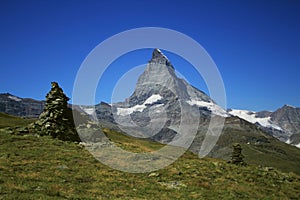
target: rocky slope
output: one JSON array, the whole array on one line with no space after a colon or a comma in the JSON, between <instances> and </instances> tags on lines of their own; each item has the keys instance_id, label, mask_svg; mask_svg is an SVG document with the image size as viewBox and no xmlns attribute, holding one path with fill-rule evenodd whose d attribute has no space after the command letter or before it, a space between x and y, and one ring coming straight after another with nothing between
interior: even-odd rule
<instances>
[{"instance_id":1,"label":"rocky slope","mask_svg":"<svg viewBox=\"0 0 300 200\"><path fill-rule=\"evenodd\" d=\"M271 121L272 121L277 124L290 136L287 142L288 143L293 144L300 148L300 108L293 107L293 106L286 105L281 108L280 108L271 114Z\"/></svg>"},{"instance_id":2,"label":"rocky slope","mask_svg":"<svg viewBox=\"0 0 300 200\"><path fill-rule=\"evenodd\" d=\"M4 93L0 94L0 112L2 112L16 116L35 118L39 117L40 113L43 111L45 103L44 101L38 101L33 99L27 98L21 98L8 93Z\"/></svg>"}]
</instances>

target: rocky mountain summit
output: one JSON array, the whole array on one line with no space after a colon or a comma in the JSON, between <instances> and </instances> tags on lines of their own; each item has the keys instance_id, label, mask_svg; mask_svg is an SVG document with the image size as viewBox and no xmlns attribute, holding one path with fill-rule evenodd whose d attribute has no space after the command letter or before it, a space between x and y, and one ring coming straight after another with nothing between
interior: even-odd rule
<instances>
[{"instance_id":1,"label":"rocky mountain summit","mask_svg":"<svg viewBox=\"0 0 300 200\"><path fill-rule=\"evenodd\" d=\"M219 106L207 95L203 92L192 86L183 79L181 79L176 76L174 67L165 55L158 49L154 49L152 56L143 74L139 77L133 94L123 102L115 103L112 106L112 112L116 123L128 132L134 133L134 135L141 137L152 137L161 142L168 142L178 133L180 122L182 119L182 108L189 110L188 122L191 125L200 123L197 120L201 114L202 119L209 118L213 115L224 117L228 116L225 110Z\"/></svg>"},{"instance_id":2,"label":"rocky mountain summit","mask_svg":"<svg viewBox=\"0 0 300 200\"><path fill-rule=\"evenodd\" d=\"M187 83L184 79L181 79L176 76L174 67L165 55L158 49L154 49L151 60L149 61L144 73L140 76L136 85L134 93L127 99L127 103L131 106L141 104L153 95L168 96L187 103L192 104L196 104L200 101L209 104L213 104L213 101L208 95Z\"/></svg>"}]
</instances>

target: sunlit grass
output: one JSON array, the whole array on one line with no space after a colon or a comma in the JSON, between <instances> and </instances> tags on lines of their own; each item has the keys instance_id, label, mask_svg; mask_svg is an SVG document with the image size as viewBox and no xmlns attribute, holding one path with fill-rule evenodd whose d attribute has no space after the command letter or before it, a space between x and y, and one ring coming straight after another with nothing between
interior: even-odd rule
<instances>
[{"instance_id":1,"label":"sunlit grass","mask_svg":"<svg viewBox=\"0 0 300 200\"><path fill-rule=\"evenodd\" d=\"M96 199L215 199L297 199L300 195L300 177L292 173L283 173L275 169L250 165L242 167L230 164L223 160L209 158L199 159L192 152L187 152L171 165L152 173L128 173L115 170L103 164L94 158L85 148L78 144L69 142L65 142L45 136L39 137L32 135L23 136L10 134L3 128L0 132L0 199ZM149 152L161 149L164 145L144 139L137 139L107 129L103 129L106 136L122 149L133 152Z\"/></svg>"},{"instance_id":2,"label":"sunlit grass","mask_svg":"<svg viewBox=\"0 0 300 200\"><path fill-rule=\"evenodd\" d=\"M22 118L10 115L0 112L0 128L15 127L21 127L35 121L37 119L32 119Z\"/></svg>"},{"instance_id":3,"label":"sunlit grass","mask_svg":"<svg viewBox=\"0 0 300 200\"><path fill-rule=\"evenodd\" d=\"M21 136L11 135L1 130L0 135L0 196L5 199L47 199L52 198L56 199L65 198L94 199L209 199L259 198L286 199L296 198L299 194L300 182L299 177L293 174L284 174L278 171L255 166L240 167L229 164L221 160L208 158L200 159L188 152L171 165L155 172L153 176L148 175L152 173L131 174L112 169L95 160L85 149L76 144L54 140L49 137ZM163 145L154 145L150 142L144 141L141 150L154 149ZM116 141L116 132L110 131L108 135L114 135ZM118 141L121 145L122 136L118 136ZM134 145L142 142L131 140ZM125 143L129 143L130 139L126 137Z\"/></svg>"}]
</instances>

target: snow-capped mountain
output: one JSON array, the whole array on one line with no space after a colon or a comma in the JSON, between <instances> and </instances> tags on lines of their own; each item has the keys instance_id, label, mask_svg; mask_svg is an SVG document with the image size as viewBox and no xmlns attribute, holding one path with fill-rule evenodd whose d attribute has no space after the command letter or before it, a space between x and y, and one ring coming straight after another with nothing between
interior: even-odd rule
<instances>
[{"instance_id":1,"label":"snow-capped mountain","mask_svg":"<svg viewBox=\"0 0 300 200\"><path fill-rule=\"evenodd\" d=\"M271 121L271 116L269 115L259 115L259 113L251 111L245 110L230 109L229 108L228 113L234 116L238 116L238 117L243 119L254 124L256 124L260 125L264 127L271 128L279 130L282 130L282 128L274 123L275 122Z\"/></svg>"},{"instance_id":2,"label":"snow-capped mountain","mask_svg":"<svg viewBox=\"0 0 300 200\"><path fill-rule=\"evenodd\" d=\"M218 115L224 116L228 116L225 110L218 106L208 95L187 83L184 79L181 79L176 76L174 67L165 55L158 49L154 49L151 60L149 62L143 74L139 78L134 92L125 102L114 105L117 107L118 113L122 113L124 115L127 111L127 114L131 114L133 112L139 112L143 111L146 107L155 104L157 108L165 104L162 102L166 103L166 99L173 100L178 100L182 102L186 103L192 106L202 107L213 114Z\"/></svg>"},{"instance_id":3,"label":"snow-capped mountain","mask_svg":"<svg viewBox=\"0 0 300 200\"><path fill-rule=\"evenodd\" d=\"M181 119L181 110L182 106L187 107L192 110L190 114L195 117L199 112L202 118L209 117L216 115L223 117L229 116L225 110L219 106L207 95L203 92L192 86L183 79L181 79L176 76L174 67L165 55L158 49L154 49L152 56L143 74L139 77L133 94L123 102L116 103L112 104L113 115L116 122L124 127L131 127L130 131L131 133L133 127L139 126L139 132L143 132L147 137L152 136L156 131L163 130L172 130L176 132ZM159 135L160 141L166 140L170 139ZM194 123L193 117L191 117L190 123Z\"/></svg>"},{"instance_id":4,"label":"snow-capped mountain","mask_svg":"<svg viewBox=\"0 0 300 200\"><path fill-rule=\"evenodd\" d=\"M228 113L234 116L237 116L247 121L258 125L271 135L289 144L291 144L300 148L300 109L292 106L286 105L280 108L273 112L267 111L256 112L244 110L228 109Z\"/></svg>"}]
</instances>

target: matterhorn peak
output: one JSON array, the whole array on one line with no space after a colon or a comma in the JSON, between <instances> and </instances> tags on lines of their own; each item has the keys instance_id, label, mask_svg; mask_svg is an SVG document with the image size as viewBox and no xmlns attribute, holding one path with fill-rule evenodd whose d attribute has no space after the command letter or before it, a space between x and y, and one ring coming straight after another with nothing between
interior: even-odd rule
<instances>
[{"instance_id":1,"label":"matterhorn peak","mask_svg":"<svg viewBox=\"0 0 300 200\"><path fill-rule=\"evenodd\" d=\"M297 108L293 106L288 104L286 104L281 108Z\"/></svg>"},{"instance_id":2,"label":"matterhorn peak","mask_svg":"<svg viewBox=\"0 0 300 200\"><path fill-rule=\"evenodd\" d=\"M151 61L150 59L149 63L162 64L169 66L172 66L171 62L168 60L167 56L164 55L160 49L156 48L153 51Z\"/></svg>"}]
</instances>

